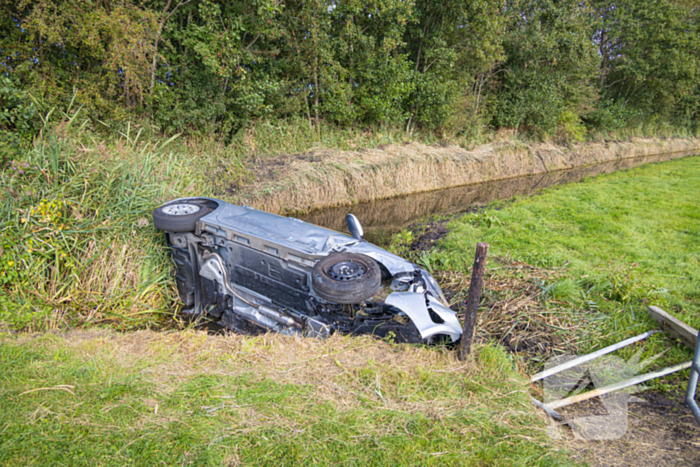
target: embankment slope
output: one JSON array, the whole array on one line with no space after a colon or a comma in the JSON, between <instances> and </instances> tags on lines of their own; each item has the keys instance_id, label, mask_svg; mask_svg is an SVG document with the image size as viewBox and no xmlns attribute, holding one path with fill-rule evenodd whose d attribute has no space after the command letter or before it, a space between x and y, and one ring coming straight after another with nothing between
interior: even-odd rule
<instances>
[{"instance_id":1,"label":"embankment slope","mask_svg":"<svg viewBox=\"0 0 700 467\"><path fill-rule=\"evenodd\" d=\"M634 138L629 141L575 144L567 147L548 143L525 143L512 141L488 144L469 150L456 146L429 146L418 142L354 151L313 150L305 154L261 159L255 167L256 181L239 188L234 195L234 202L281 214L304 212L336 206L342 206L446 188L566 169L623 159L663 153L700 151L700 140L693 138L654 139L646 138Z\"/></svg>"}]
</instances>

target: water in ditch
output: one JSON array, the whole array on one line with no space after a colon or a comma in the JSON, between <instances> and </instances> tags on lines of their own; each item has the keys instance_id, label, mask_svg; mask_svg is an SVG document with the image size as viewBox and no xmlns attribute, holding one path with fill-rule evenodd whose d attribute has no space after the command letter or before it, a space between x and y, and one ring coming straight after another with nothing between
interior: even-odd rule
<instances>
[{"instance_id":1,"label":"water in ditch","mask_svg":"<svg viewBox=\"0 0 700 467\"><path fill-rule=\"evenodd\" d=\"M456 187L342 207L330 208L311 212L301 217L304 221L343 232L347 232L345 221L347 213L356 214L362 225L365 233L364 239L379 245L387 244L392 235L404 228L427 217L437 215L453 215L462 213L498 200L506 200L518 196L529 196L544 188L578 181L588 177L634 168L645 164L663 162L696 154L692 152L677 152L623 159L564 170Z\"/></svg>"}]
</instances>

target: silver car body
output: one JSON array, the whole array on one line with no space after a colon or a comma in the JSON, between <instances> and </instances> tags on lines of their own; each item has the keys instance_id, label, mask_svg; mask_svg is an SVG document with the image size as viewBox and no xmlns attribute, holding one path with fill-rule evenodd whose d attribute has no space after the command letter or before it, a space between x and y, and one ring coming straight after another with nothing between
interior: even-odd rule
<instances>
[{"instance_id":1,"label":"silver car body","mask_svg":"<svg viewBox=\"0 0 700 467\"><path fill-rule=\"evenodd\" d=\"M206 200L215 203L218 207L200 219L194 233L168 233L170 241L175 248L186 249L197 256L196 261L199 276L217 284L217 292L230 300L230 309L239 316L265 329L294 334L326 336L333 331L332 326L308 316L299 319L305 312L300 306L281 309L266 291L282 287L284 293L297 293L283 285L281 277L286 274L297 278L309 273L318 260L335 253L354 253L368 256L378 263L390 276L392 292L383 299L384 303L401 311L414 324L423 340L430 341L435 335L448 336L455 342L461 337L462 329L455 313L447 306L445 298L434 278L425 270L404 259L366 241L335 231L307 223L299 219L280 216L245 206L240 206L209 198L181 198L168 203ZM260 258L269 258L269 267L263 271L238 264L243 261L241 252L255 251ZM324 301L307 285L303 285L306 294L320 303ZM251 287L252 280L270 283L269 288ZM228 277L235 274L240 280L235 281ZM192 244L200 244L201 248L192 248Z\"/></svg>"}]
</instances>

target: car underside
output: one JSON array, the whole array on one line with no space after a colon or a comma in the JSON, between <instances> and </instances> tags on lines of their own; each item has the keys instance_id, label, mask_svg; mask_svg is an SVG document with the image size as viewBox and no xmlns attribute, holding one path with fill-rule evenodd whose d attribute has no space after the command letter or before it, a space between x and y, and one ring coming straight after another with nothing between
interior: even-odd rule
<instances>
[{"instance_id":1,"label":"car underside","mask_svg":"<svg viewBox=\"0 0 700 467\"><path fill-rule=\"evenodd\" d=\"M351 236L289 218L208 198L184 198L170 202L154 210L154 225L165 232L176 268L175 277L179 296L189 314L209 317L230 330L251 334L273 331L292 335L324 337L336 332L351 334L369 334L402 342L425 343L457 341L461 335L461 327L454 312L447 307L440 288L428 272L401 258L363 240L361 227L352 214L347 217Z\"/></svg>"}]
</instances>

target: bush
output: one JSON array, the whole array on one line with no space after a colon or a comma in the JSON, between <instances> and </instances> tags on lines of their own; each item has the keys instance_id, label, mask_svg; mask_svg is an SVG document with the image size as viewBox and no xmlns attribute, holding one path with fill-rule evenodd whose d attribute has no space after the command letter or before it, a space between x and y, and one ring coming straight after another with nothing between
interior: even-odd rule
<instances>
[{"instance_id":1,"label":"bush","mask_svg":"<svg viewBox=\"0 0 700 467\"><path fill-rule=\"evenodd\" d=\"M40 121L37 114L36 108L27 92L21 89L15 81L6 76L0 74L0 156L0 167L4 167L12 157L16 157L23 151L28 149L32 137L38 133Z\"/></svg>"},{"instance_id":2,"label":"bush","mask_svg":"<svg viewBox=\"0 0 700 467\"><path fill-rule=\"evenodd\" d=\"M584 141L587 130L585 126L578 115L570 111L565 111L560 117L558 122L559 130L559 135L561 139L566 139L580 142Z\"/></svg>"},{"instance_id":3,"label":"bush","mask_svg":"<svg viewBox=\"0 0 700 467\"><path fill-rule=\"evenodd\" d=\"M623 103L610 100L606 100L601 102L596 109L590 112L584 116L583 120L589 129L616 130L627 128L632 125L633 121L639 114L638 112L625 106Z\"/></svg>"}]
</instances>

